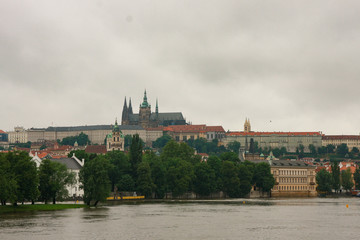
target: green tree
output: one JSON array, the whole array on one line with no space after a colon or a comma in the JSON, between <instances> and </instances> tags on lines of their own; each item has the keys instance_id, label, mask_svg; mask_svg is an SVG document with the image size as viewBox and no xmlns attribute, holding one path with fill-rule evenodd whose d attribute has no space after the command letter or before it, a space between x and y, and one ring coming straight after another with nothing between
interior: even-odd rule
<instances>
[{"instance_id":1,"label":"green tree","mask_svg":"<svg viewBox=\"0 0 360 240\"><path fill-rule=\"evenodd\" d=\"M360 190L360 169L358 168L357 168L354 174L355 188L355 189Z\"/></svg>"},{"instance_id":2,"label":"green tree","mask_svg":"<svg viewBox=\"0 0 360 240\"><path fill-rule=\"evenodd\" d=\"M114 191L114 188L116 184L118 184L122 176L126 174L130 173L130 163L127 157L123 152L114 150L114 151L107 152L105 156L109 161L110 165L109 166L109 178L111 182L111 190Z\"/></svg>"},{"instance_id":3,"label":"green tree","mask_svg":"<svg viewBox=\"0 0 360 240\"><path fill-rule=\"evenodd\" d=\"M251 182L253 177L252 174L252 173L249 169L251 168L245 165L246 164L242 164L238 166L238 175L240 182L240 197L244 197L250 193L252 186Z\"/></svg>"},{"instance_id":4,"label":"green tree","mask_svg":"<svg viewBox=\"0 0 360 240\"><path fill-rule=\"evenodd\" d=\"M118 190L121 191L134 191L135 189L135 182L131 176L132 175L127 174L123 174L125 175L122 175L117 185Z\"/></svg>"},{"instance_id":5,"label":"green tree","mask_svg":"<svg viewBox=\"0 0 360 240\"><path fill-rule=\"evenodd\" d=\"M195 175L194 188L195 193L196 193L202 196L209 196L215 189L216 183L216 179L215 172L206 162L202 162L195 165L194 170Z\"/></svg>"},{"instance_id":6,"label":"green tree","mask_svg":"<svg viewBox=\"0 0 360 240\"><path fill-rule=\"evenodd\" d=\"M310 152L312 155L312 156L316 157L317 153L316 148L313 144L309 144L309 148Z\"/></svg>"},{"instance_id":7,"label":"green tree","mask_svg":"<svg viewBox=\"0 0 360 240\"><path fill-rule=\"evenodd\" d=\"M52 200L53 204L56 204L56 200L63 198L68 196L68 192L66 186L74 183L75 179L75 174L71 172L68 172L66 166L60 163L51 161L45 158L40 165L39 170L39 184L40 196L42 200L46 203L50 200Z\"/></svg>"},{"instance_id":8,"label":"green tree","mask_svg":"<svg viewBox=\"0 0 360 240\"><path fill-rule=\"evenodd\" d=\"M339 165L337 161L333 161L331 164L331 169L332 183L332 187L337 193L340 189L340 170Z\"/></svg>"},{"instance_id":9,"label":"green tree","mask_svg":"<svg viewBox=\"0 0 360 240\"><path fill-rule=\"evenodd\" d=\"M165 165L161 159L161 158L157 157L154 152L150 151L147 151L143 157L143 161L148 162L150 166L151 172L152 181L154 185L153 186L153 191L155 194L155 198L164 198L166 191L166 169Z\"/></svg>"},{"instance_id":10,"label":"green tree","mask_svg":"<svg viewBox=\"0 0 360 240\"><path fill-rule=\"evenodd\" d=\"M259 189L263 192L270 192L270 191L273 187L275 183L275 180L272 174L271 173L270 165L268 163L262 162L264 163L259 163L255 165L254 174L254 180L253 180L257 188L261 188Z\"/></svg>"},{"instance_id":11,"label":"green tree","mask_svg":"<svg viewBox=\"0 0 360 240\"><path fill-rule=\"evenodd\" d=\"M222 170L223 190L229 197L234 198L239 197L241 196L240 187L240 178L239 180L237 169L234 163L230 161L224 161L222 165Z\"/></svg>"},{"instance_id":12,"label":"green tree","mask_svg":"<svg viewBox=\"0 0 360 240\"><path fill-rule=\"evenodd\" d=\"M326 169L321 169L316 175L316 181L318 185L317 190L326 194L331 192L332 187L332 183L333 179L330 173L325 170Z\"/></svg>"},{"instance_id":13,"label":"green tree","mask_svg":"<svg viewBox=\"0 0 360 240\"><path fill-rule=\"evenodd\" d=\"M207 163L213 171L214 171L216 180L216 184L214 187L215 190L220 191L222 188L222 176L221 172L222 166L222 161L216 156L210 156L207 161Z\"/></svg>"},{"instance_id":14,"label":"green tree","mask_svg":"<svg viewBox=\"0 0 360 240\"><path fill-rule=\"evenodd\" d=\"M240 146L240 142L236 141L232 141L234 142L230 142L227 147L228 147L229 150L237 154L237 155L239 154L239 150L241 145Z\"/></svg>"},{"instance_id":15,"label":"green tree","mask_svg":"<svg viewBox=\"0 0 360 240\"><path fill-rule=\"evenodd\" d=\"M235 163L239 163L240 161L239 157L237 156L239 155L234 152L224 152L226 153L222 153L220 156L220 159L223 161L230 161Z\"/></svg>"},{"instance_id":16,"label":"green tree","mask_svg":"<svg viewBox=\"0 0 360 240\"><path fill-rule=\"evenodd\" d=\"M73 150L67 155L70 159L75 153L75 157L77 158L81 161L83 158L85 162L86 162L95 157L96 157L96 154L92 156L85 152L85 150Z\"/></svg>"},{"instance_id":17,"label":"green tree","mask_svg":"<svg viewBox=\"0 0 360 240\"><path fill-rule=\"evenodd\" d=\"M151 177L151 172L149 164L146 162L141 162L138 167L137 172L137 177L138 175L137 182L137 191L144 195L147 198L151 197L153 185Z\"/></svg>"},{"instance_id":18,"label":"green tree","mask_svg":"<svg viewBox=\"0 0 360 240\"><path fill-rule=\"evenodd\" d=\"M10 162L7 158L6 156L7 154L0 153L0 197L1 205L6 205L6 202L9 201L12 203L16 203L17 198L16 193L18 188L17 183L15 179L15 175L12 171L12 168Z\"/></svg>"},{"instance_id":19,"label":"green tree","mask_svg":"<svg viewBox=\"0 0 360 240\"><path fill-rule=\"evenodd\" d=\"M162 148L172 139L171 136L170 136L166 134L164 134L164 135L154 141L152 145L155 148Z\"/></svg>"},{"instance_id":20,"label":"green tree","mask_svg":"<svg viewBox=\"0 0 360 240\"><path fill-rule=\"evenodd\" d=\"M93 201L95 207L99 201L104 201L109 195L111 186L110 181L108 176L108 172L110 165L109 161L103 156L97 156L97 157L85 163L83 167L80 171L80 181L84 190L84 202L89 206Z\"/></svg>"},{"instance_id":21,"label":"green tree","mask_svg":"<svg viewBox=\"0 0 360 240\"><path fill-rule=\"evenodd\" d=\"M84 146L90 144L90 141L88 135L82 132L79 135L66 137L64 138L63 139L61 142L62 145L67 145L74 146L74 143L77 142L79 146Z\"/></svg>"},{"instance_id":22,"label":"green tree","mask_svg":"<svg viewBox=\"0 0 360 240\"><path fill-rule=\"evenodd\" d=\"M133 135L130 147L129 158L131 166L132 174L133 178L136 179L137 179L137 169L142 160L142 147L143 147L138 134L134 134L136 135Z\"/></svg>"},{"instance_id":23,"label":"green tree","mask_svg":"<svg viewBox=\"0 0 360 240\"><path fill-rule=\"evenodd\" d=\"M351 151L354 155L355 154L359 153L359 149L357 147L353 147Z\"/></svg>"},{"instance_id":24,"label":"green tree","mask_svg":"<svg viewBox=\"0 0 360 240\"><path fill-rule=\"evenodd\" d=\"M346 144L345 143L341 143L343 144L338 145L336 149L336 153L342 156L344 156L349 153L349 150Z\"/></svg>"},{"instance_id":25,"label":"green tree","mask_svg":"<svg viewBox=\"0 0 360 240\"><path fill-rule=\"evenodd\" d=\"M172 166L169 167L167 173L167 180L168 190L171 191L173 196L175 197L180 196L187 192L187 191L191 190L191 184L194 178L193 166L190 162L176 158L178 159L173 159L173 161Z\"/></svg>"},{"instance_id":26,"label":"green tree","mask_svg":"<svg viewBox=\"0 0 360 240\"><path fill-rule=\"evenodd\" d=\"M334 145L330 144L329 143L326 147L327 149L327 153L334 153L335 147Z\"/></svg>"},{"instance_id":27,"label":"green tree","mask_svg":"<svg viewBox=\"0 0 360 240\"><path fill-rule=\"evenodd\" d=\"M252 137L250 140L249 151L249 153L255 153L255 145L254 140Z\"/></svg>"},{"instance_id":28,"label":"green tree","mask_svg":"<svg viewBox=\"0 0 360 240\"><path fill-rule=\"evenodd\" d=\"M346 191L350 191L353 187L354 185L351 171L349 170L351 169L347 169L341 172L341 184L344 190L345 189Z\"/></svg>"}]
</instances>

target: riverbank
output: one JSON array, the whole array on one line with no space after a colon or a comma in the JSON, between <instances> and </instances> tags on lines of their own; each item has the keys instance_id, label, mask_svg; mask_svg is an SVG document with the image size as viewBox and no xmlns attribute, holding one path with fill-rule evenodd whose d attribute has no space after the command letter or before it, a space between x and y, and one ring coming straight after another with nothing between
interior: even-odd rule
<instances>
[{"instance_id":1,"label":"riverbank","mask_svg":"<svg viewBox=\"0 0 360 240\"><path fill-rule=\"evenodd\" d=\"M0 206L0 214L7 213L19 212L36 211L51 211L69 209L79 208L83 208L88 207L84 204L38 204L32 205L24 204L26 205L11 206L13 205Z\"/></svg>"}]
</instances>

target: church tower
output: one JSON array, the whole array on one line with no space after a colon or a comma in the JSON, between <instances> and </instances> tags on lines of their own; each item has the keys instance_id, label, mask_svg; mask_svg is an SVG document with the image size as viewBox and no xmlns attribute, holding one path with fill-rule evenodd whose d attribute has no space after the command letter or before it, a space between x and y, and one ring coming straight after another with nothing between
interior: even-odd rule
<instances>
[{"instance_id":1,"label":"church tower","mask_svg":"<svg viewBox=\"0 0 360 240\"><path fill-rule=\"evenodd\" d=\"M107 151L114 151L112 150L124 151L124 136L121 131L119 127L116 119L114 127L112 133L108 134L107 137L107 142L106 147L107 145Z\"/></svg>"},{"instance_id":2,"label":"church tower","mask_svg":"<svg viewBox=\"0 0 360 240\"><path fill-rule=\"evenodd\" d=\"M131 99L130 101L129 110L127 107L126 96L125 98L122 114L122 120L121 124L124 125L129 125L129 112L131 105Z\"/></svg>"},{"instance_id":3,"label":"church tower","mask_svg":"<svg viewBox=\"0 0 360 240\"><path fill-rule=\"evenodd\" d=\"M244 132L247 133L251 132L251 126L250 121L247 117L244 124Z\"/></svg>"},{"instance_id":4,"label":"church tower","mask_svg":"<svg viewBox=\"0 0 360 240\"><path fill-rule=\"evenodd\" d=\"M145 89L143 101L141 105L140 104L139 115L139 125L140 125L144 128L149 128L150 126L151 107L151 105L147 102L147 98L146 91Z\"/></svg>"}]
</instances>

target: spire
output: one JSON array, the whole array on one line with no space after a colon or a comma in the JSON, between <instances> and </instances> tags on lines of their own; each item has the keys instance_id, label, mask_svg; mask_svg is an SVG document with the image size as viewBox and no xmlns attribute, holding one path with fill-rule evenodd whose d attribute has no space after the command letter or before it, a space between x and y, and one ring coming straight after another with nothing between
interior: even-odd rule
<instances>
[{"instance_id":1,"label":"spire","mask_svg":"<svg viewBox=\"0 0 360 240\"><path fill-rule=\"evenodd\" d=\"M128 112L129 114L133 114L132 106L131 102L131 98L129 98L129 103Z\"/></svg>"},{"instance_id":2,"label":"spire","mask_svg":"<svg viewBox=\"0 0 360 240\"><path fill-rule=\"evenodd\" d=\"M156 114L160 113L158 111L158 99L156 99L156 109L155 110Z\"/></svg>"},{"instance_id":3,"label":"spire","mask_svg":"<svg viewBox=\"0 0 360 240\"><path fill-rule=\"evenodd\" d=\"M125 97L123 109L122 114L122 124L124 124L128 119L128 110L127 106L126 97Z\"/></svg>"},{"instance_id":4,"label":"spire","mask_svg":"<svg viewBox=\"0 0 360 240\"><path fill-rule=\"evenodd\" d=\"M115 124L113 130L113 132L119 132L120 130L117 122L117 118L116 117Z\"/></svg>"},{"instance_id":5,"label":"spire","mask_svg":"<svg viewBox=\"0 0 360 240\"><path fill-rule=\"evenodd\" d=\"M143 99L143 103L141 105L142 109L143 108L149 107L149 105L147 101L147 99L146 88L145 90Z\"/></svg>"}]
</instances>

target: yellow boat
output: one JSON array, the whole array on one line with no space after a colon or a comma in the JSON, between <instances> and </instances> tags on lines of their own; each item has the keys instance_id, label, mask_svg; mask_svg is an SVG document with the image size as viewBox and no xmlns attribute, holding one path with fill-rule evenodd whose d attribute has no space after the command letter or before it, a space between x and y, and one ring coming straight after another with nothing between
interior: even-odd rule
<instances>
[{"instance_id":1,"label":"yellow boat","mask_svg":"<svg viewBox=\"0 0 360 240\"><path fill-rule=\"evenodd\" d=\"M145 196L124 196L122 197L117 196L113 197L108 197L107 200L134 200L145 199Z\"/></svg>"}]
</instances>

